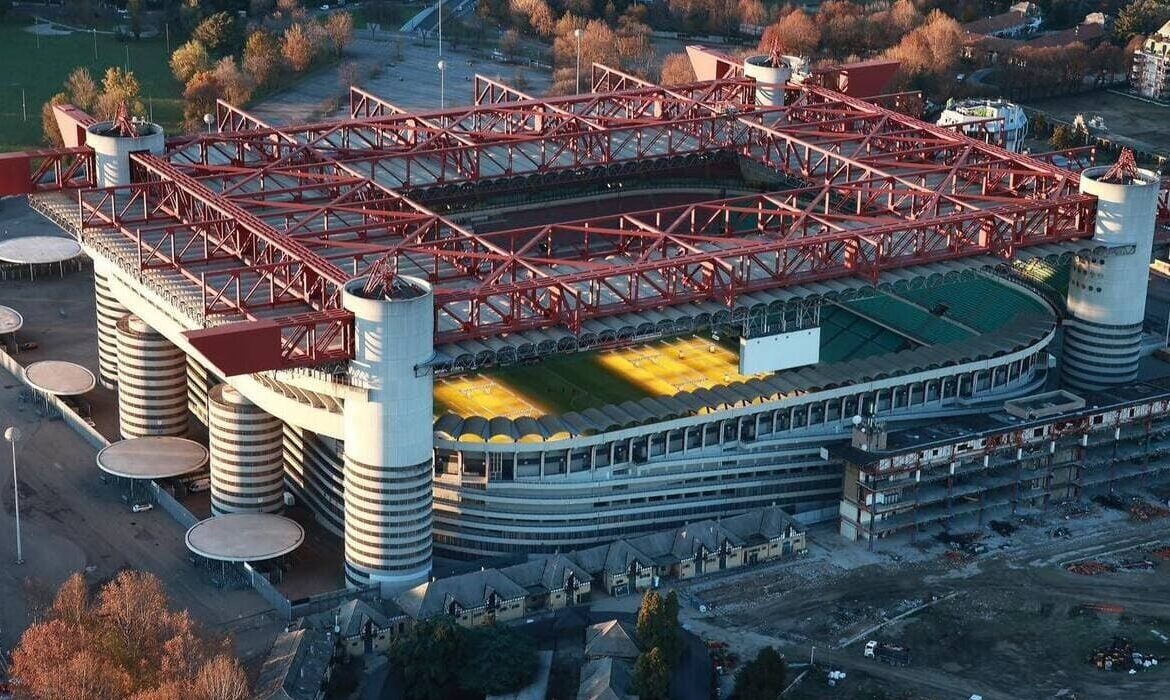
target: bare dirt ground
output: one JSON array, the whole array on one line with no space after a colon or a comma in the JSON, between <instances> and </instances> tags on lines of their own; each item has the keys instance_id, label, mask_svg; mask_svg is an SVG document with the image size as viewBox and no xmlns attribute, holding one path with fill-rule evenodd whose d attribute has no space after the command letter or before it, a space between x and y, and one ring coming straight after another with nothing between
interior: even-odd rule
<instances>
[{"instance_id":1,"label":"bare dirt ground","mask_svg":"<svg viewBox=\"0 0 1170 700\"><path fill-rule=\"evenodd\" d=\"M990 699L1053 698L1170 697L1170 668L1161 666L1132 675L1099 671L1088 662L1092 652L1118 635L1131 639L1138 651L1170 660L1170 564L1152 552L1170 542L1170 520L1133 523L1124 513L1083 503L1084 513L1056 508L1009 520L1021 528L1006 538L981 527L989 551L957 565L943 558L944 545L929 535L920 535L917 543L883 541L882 551L869 552L823 531L809 557L678 586L689 604L684 612L685 625L707 638L726 641L744 660L766 645L778 646L797 667L814 655L819 669L809 674L795 698L969 698L974 692ZM908 667L891 667L863 658L862 647L868 638L900 643L912 648L912 661ZM1082 576L1065 570L1076 559L1117 563L1142 559L1155 561L1155 568ZM846 670L847 680L830 689L825 671L831 668ZM1071 537L1053 539L1052 530L1067 526Z\"/></svg>"},{"instance_id":2,"label":"bare dirt ground","mask_svg":"<svg viewBox=\"0 0 1170 700\"><path fill-rule=\"evenodd\" d=\"M1085 118L1100 117L1105 121L1100 136L1125 145L1132 145L1143 151L1170 155L1170 108L1110 91L1099 91L1086 94L1031 102L1026 105L1040 110L1060 121L1071 123L1078 114L1083 114Z\"/></svg>"}]
</instances>

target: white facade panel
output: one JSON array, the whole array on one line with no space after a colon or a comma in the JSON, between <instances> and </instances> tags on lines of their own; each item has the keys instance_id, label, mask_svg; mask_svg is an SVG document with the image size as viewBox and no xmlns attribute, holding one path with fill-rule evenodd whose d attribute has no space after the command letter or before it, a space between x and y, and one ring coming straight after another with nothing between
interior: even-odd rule
<instances>
[{"instance_id":1,"label":"white facade panel","mask_svg":"<svg viewBox=\"0 0 1170 700\"><path fill-rule=\"evenodd\" d=\"M820 327L815 327L760 337L740 339L739 366L739 374L747 376L819 363L821 339Z\"/></svg>"}]
</instances>

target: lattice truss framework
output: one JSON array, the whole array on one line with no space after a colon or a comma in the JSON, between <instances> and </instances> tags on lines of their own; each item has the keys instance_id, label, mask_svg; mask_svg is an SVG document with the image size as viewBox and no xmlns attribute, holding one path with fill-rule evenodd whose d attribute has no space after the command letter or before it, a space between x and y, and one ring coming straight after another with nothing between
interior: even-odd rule
<instances>
[{"instance_id":1,"label":"lattice truss framework","mask_svg":"<svg viewBox=\"0 0 1170 700\"><path fill-rule=\"evenodd\" d=\"M757 107L753 80L738 77L665 89L601 65L594 65L591 94L541 100L477 75L473 107L411 113L355 88L351 92L351 118L275 129L224 103L218 104L218 131L173 143L165 156L135 155L138 183L126 187L81 189L79 197L83 228L117 232L138 248L140 270L178 273L198 290L207 327L261 322L280 331L280 356L271 368L315 364L352 355L351 316L340 308L340 288L387 253L398 257L398 273L425 278L435 285L437 343L557 326L577 330L585 319L706 299L727 303L746 292L852 275L875 279L886 269L982 254L1010 257L1019 247L1092 236L1096 199L1079 193L1076 175L865 101L812 85L786 87L784 107ZM685 157L730 151L781 172L800 186L776 192L480 234L433 212L413 198L418 192L512 178L598 175L611 165Z\"/></svg>"}]
</instances>

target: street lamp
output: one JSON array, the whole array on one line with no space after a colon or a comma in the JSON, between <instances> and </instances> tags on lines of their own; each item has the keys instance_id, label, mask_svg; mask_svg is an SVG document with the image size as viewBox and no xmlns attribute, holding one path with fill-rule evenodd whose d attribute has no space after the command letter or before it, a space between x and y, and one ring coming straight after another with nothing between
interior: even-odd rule
<instances>
[{"instance_id":1,"label":"street lamp","mask_svg":"<svg viewBox=\"0 0 1170 700\"><path fill-rule=\"evenodd\" d=\"M206 113L203 117L203 122L207 125L209 134L213 133L212 132L212 125L214 121L213 117L210 113Z\"/></svg>"},{"instance_id":2,"label":"street lamp","mask_svg":"<svg viewBox=\"0 0 1170 700\"><path fill-rule=\"evenodd\" d=\"M440 85L441 109L445 109L445 74L446 64L444 60L440 60L437 64L437 67L440 73Z\"/></svg>"},{"instance_id":3,"label":"street lamp","mask_svg":"<svg viewBox=\"0 0 1170 700\"><path fill-rule=\"evenodd\" d=\"M580 94L581 52L581 42L584 31L580 28L576 28L573 33L576 39L576 93Z\"/></svg>"},{"instance_id":4,"label":"street lamp","mask_svg":"<svg viewBox=\"0 0 1170 700\"><path fill-rule=\"evenodd\" d=\"M12 459L15 518L16 548L16 564L23 564L20 522L19 493L17 478L16 443L21 439L21 434L20 429L14 426L9 426L4 433L4 439L10 443Z\"/></svg>"}]
</instances>

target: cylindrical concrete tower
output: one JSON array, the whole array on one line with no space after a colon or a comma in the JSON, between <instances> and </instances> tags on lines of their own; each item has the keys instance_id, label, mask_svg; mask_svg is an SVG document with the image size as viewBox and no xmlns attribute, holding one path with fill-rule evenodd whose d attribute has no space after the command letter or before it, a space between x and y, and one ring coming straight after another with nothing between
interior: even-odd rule
<instances>
[{"instance_id":1,"label":"cylindrical concrete tower","mask_svg":"<svg viewBox=\"0 0 1170 700\"><path fill-rule=\"evenodd\" d=\"M95 123L87 128L86 145L95 150L96 179L98 187L123 186L131 183L130 155L136 152L148 152L154 155L162 155L165 151L165 134L162 128L156 124L145 122L135 122L138 136L124 136L119 133L113 121Z\"/></svg>"},{"instance_id":2,"label":"cylindrical concrete tower","mask_svg":"<svg viewBox=\"0 0 1170 700\"><path fill-rule=\"evenodd\" d=\"M366 391L364 396L349 395L344 402L344 460L346 580L352 585L380 582L387 593L425 581L431 569L432 532L433 378L425 364L433 358L433 296L429 284L417 279L399 276L393 288L370 299L363 291L363 280L353 281L346 288L342 305L355 315L355 355L348 374L353 385Z\"/></svg>"},{"instance_id":3,"label":"cylindrical concrete tower","mask_svg":"<svg viewBox=\"0 0 1170 700\"><path fill-rule=\"evenodd\" d=\"M792 76L792 68L782 60L778 66L774 64L774 57L767 55L758 55L745 58L744 73L746 77L754 78L757 82L756 93L756 103L761 106L784 106L784 85Z\"/></svg>"},{"instance_id":4,"label":"cylindrical concrete tower","mask_svg":"<svg viewBox=\"0 0 1170 700\"><path fill-rule=\"evenodd\" d=\"M214 515L241 512L279 512L283 506L283 423L250 402L234 388L225 384L218 384L209 393L209 433L212 511Z\"/></svg>"},{"instance_id":5,"label":"cylindrical concrete tower","mask_svg":"<svg viewBox=\"0 0 1170 700\"><path fill-rule=\"evenodd\" d=\"M118 399L120 432L125 439L149 436L182 436L188 431L188 417L185 354L134 314L127 314L117 323L118 353Z\"/></svg>"},{"instance_id":6,"label":"cylindrical concrete tower","mask_svg":"<svg viewBox=\"0 0 1170 700\"><path fill-rule=\"evenodd\" d=\"M94 263L95 297L98 343L99 382L106 388L115 389L118 379L117 332L116 328L118 321L129 312L118 300L111 288L108 276L110 274L106 265L95 258Z\"/></svg>"},{"instance_id":7,"label":"cylindrical concrete tower","mask_svg":"<svg viewBox=\"0 0 1170 700\"><path fill-rule=\"evenodd\" d=\"M1138 170L1135 176L1122 182L1104 181L1107 166L1086 169L1081 175L1081 192L1098 196L1096 227L1093 240L1110 251L1079 256L1073 263L1067 301L1070 318L1065 324L1061 367L1063 383L1073 389L1096 390L1133 381L1137 375L1159 186L1158 177L1150 171ZM1115 250L1133 245L1132 254Z\"/></svg>"}]
</instances>

